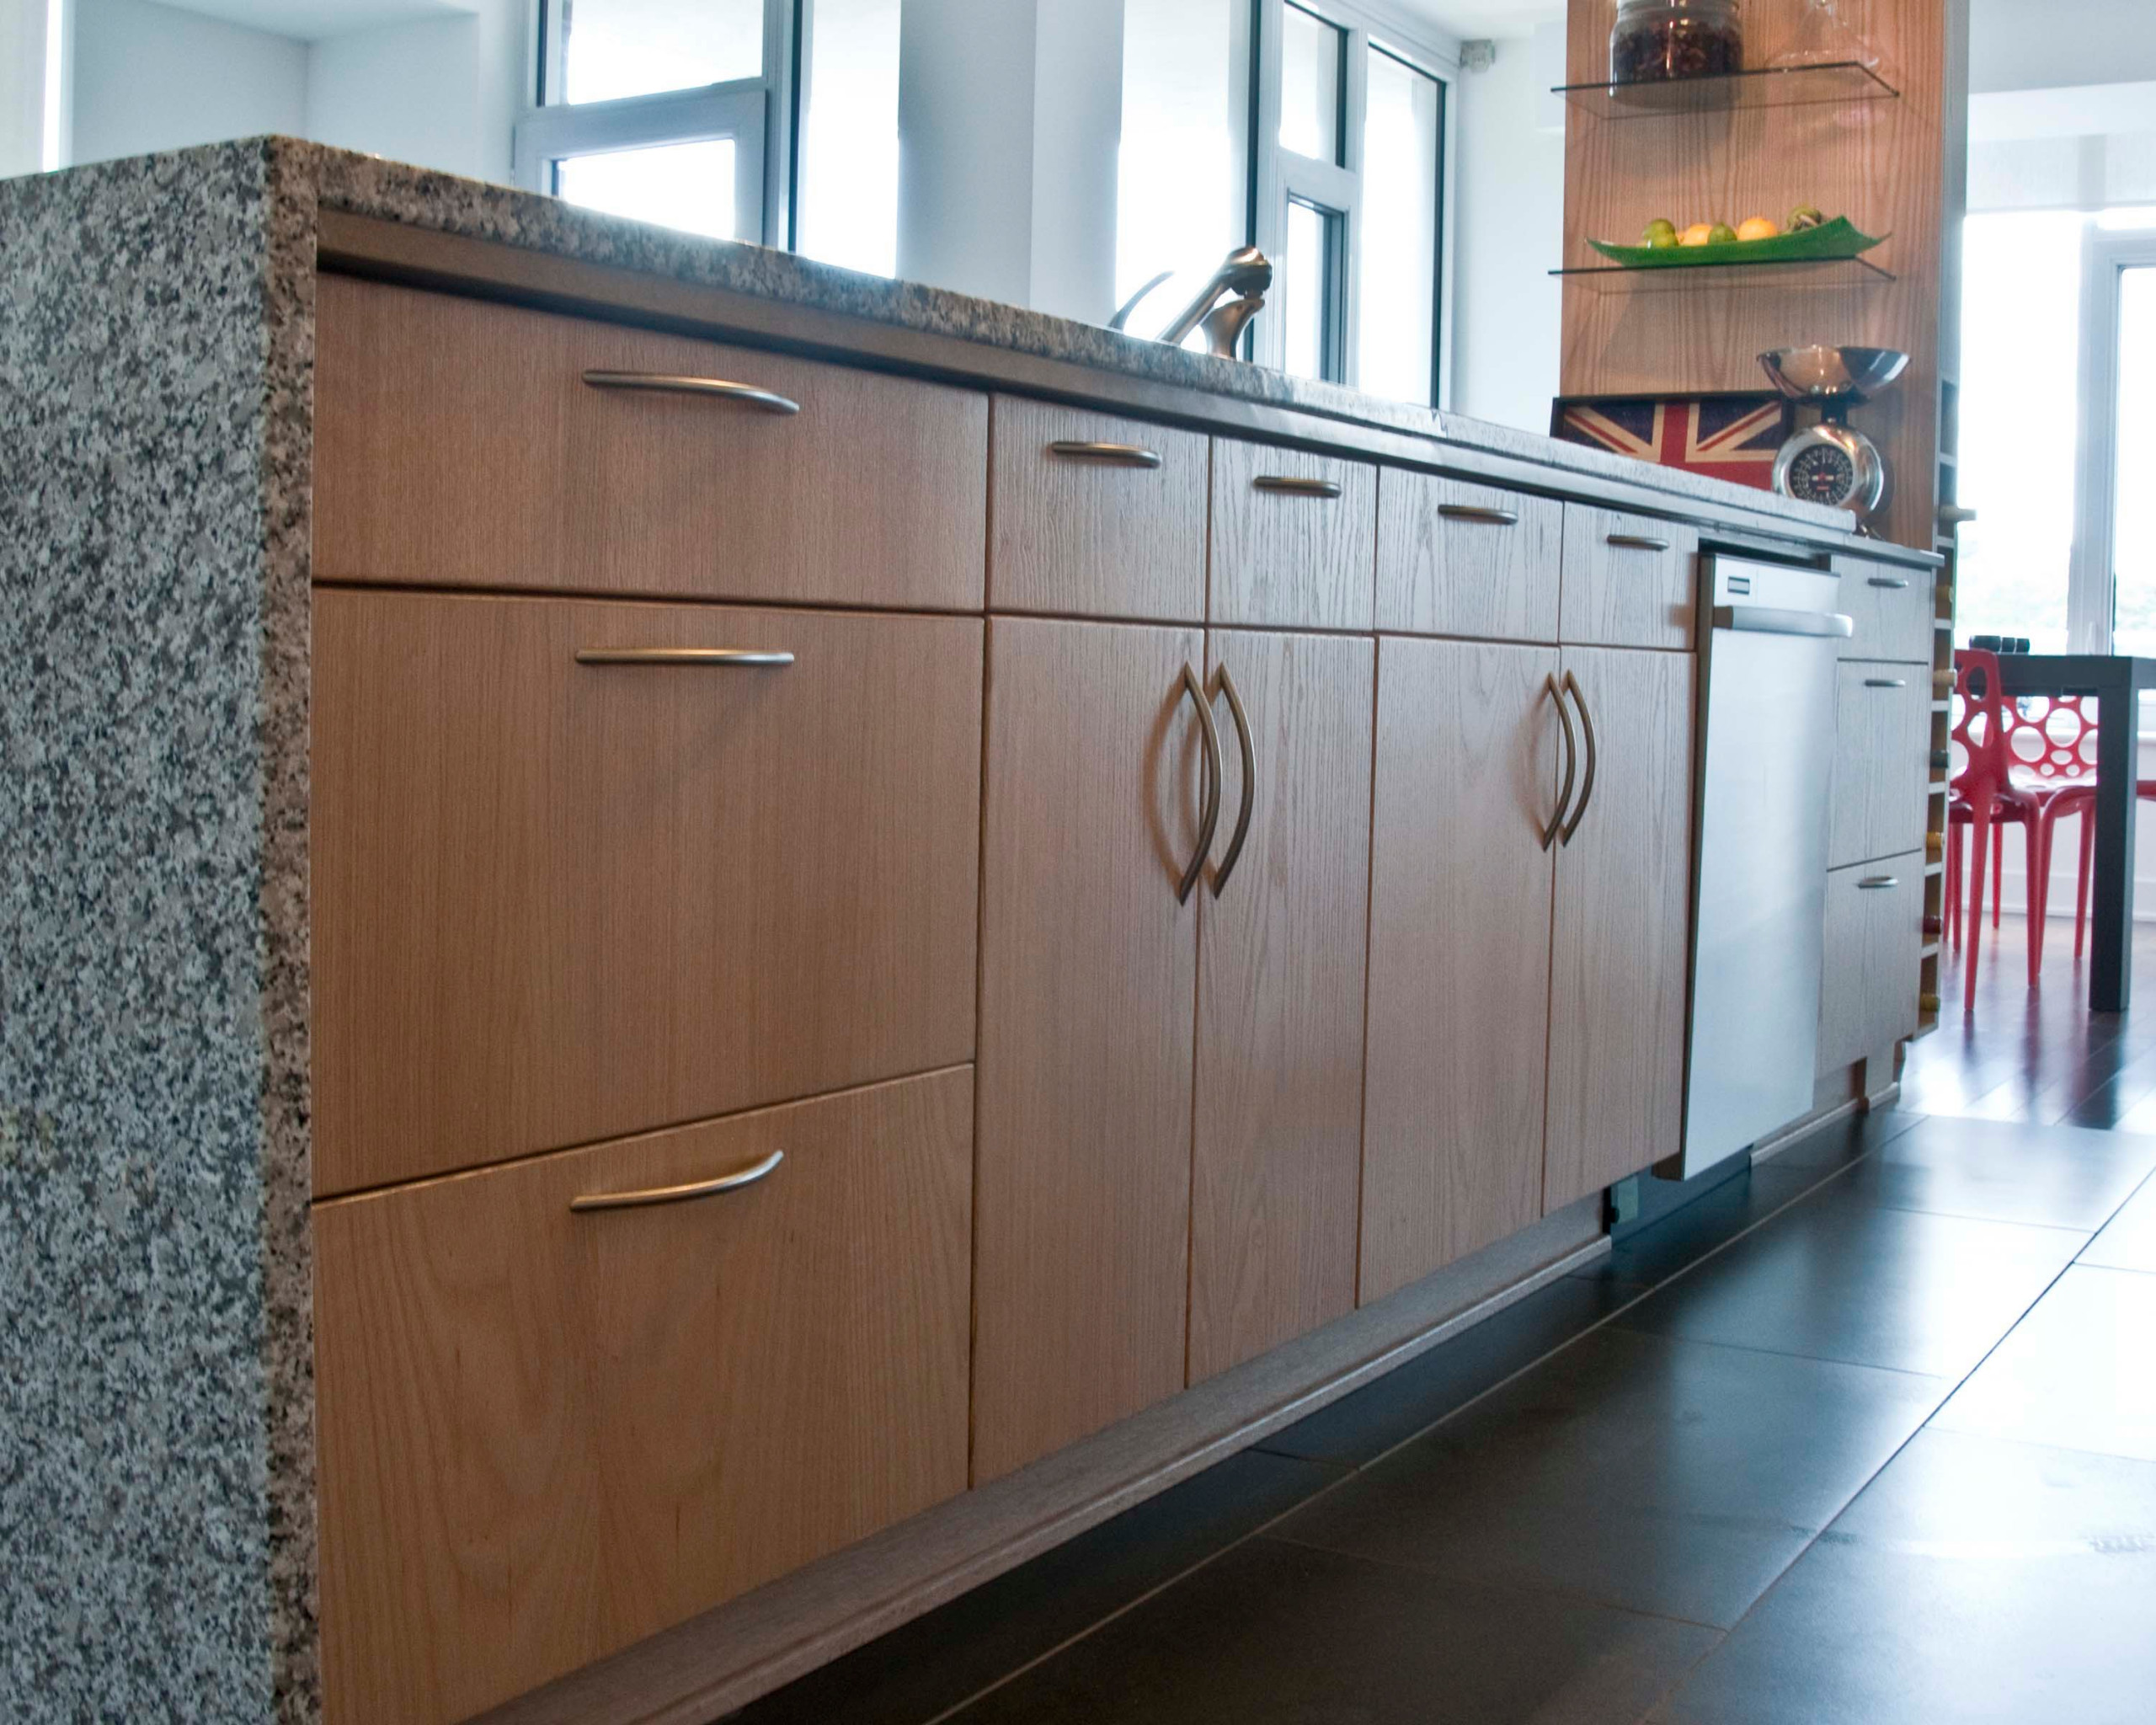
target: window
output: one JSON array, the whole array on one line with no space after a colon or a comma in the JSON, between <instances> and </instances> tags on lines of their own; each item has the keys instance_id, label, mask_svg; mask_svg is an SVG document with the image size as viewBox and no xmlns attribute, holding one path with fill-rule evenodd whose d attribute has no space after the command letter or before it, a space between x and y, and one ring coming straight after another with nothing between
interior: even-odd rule
<instances>
[{"instance_id":1,"label":"window","mask_svg":"<svg viewBox=\"0 0 2156 1725\"><path fill-rule=\"evenodd\" d=\"M516 170L523 184L596 209L700 233L797 246L808 256L888 275L894 268L897 226L899 0L542 0L537 103L516 127ZM801 126L794 136L797 75Z\"/></svg>"},{"instance_id":2,"label":"window","mask_svg":"<svg viewBox=\"0 0 2156 1725\"><path fill-rule=\"evenodd\" d=\"M1275 283L1246 349L1259 362L1428 405L1438 402L1447 117L1441 60L1390 36L1374 37L1353 0L1150 0L1126 9L1118 242L1117 291L1125 300L1163 269L1175 275L1130 320L1140 334L1161 328L1234 245L1254 243L1275 262Z\"/></svg>"}]
</instances>

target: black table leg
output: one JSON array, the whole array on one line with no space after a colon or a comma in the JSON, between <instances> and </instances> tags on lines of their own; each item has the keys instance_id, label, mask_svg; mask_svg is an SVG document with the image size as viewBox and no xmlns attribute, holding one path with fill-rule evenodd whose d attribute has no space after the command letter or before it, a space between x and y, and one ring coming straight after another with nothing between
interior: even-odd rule
<instances>
[{"instance_id":1,"label":"black table leg","mask_svg":"<svg viewBox=\"0 0 2156 1725\"><path fill-rule=\"evenodd\" d=\"M2121 689L2105 689L2100 702L2099 751L2090 958L2089 1007L2094 1012L2124 1012L2129 1005L2132 983L2132 926L2137 796L2137 694L2130 678Z\"/></svg>"}]
</instances>

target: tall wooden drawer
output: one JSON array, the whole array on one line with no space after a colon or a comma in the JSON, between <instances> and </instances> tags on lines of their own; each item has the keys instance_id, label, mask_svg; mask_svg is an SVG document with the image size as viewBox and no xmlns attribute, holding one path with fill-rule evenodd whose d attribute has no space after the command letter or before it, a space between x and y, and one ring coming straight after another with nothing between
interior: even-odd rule
<instances>
[{"instance_id":1,"label":"tall wooden drawer","mask_svg":"<svg viewBox=\"0 0 2156 1725\"><path fill-rule=\"evenodd\" d=\"M1854 634L1841 643L1841 656L1846 660L1892 661L1929 665L1933 660L1934 633L1933 577L1924 571L1849 557L1836 557L1832 563L1839 579L1838 607L1853 620Z\"/></svg>"},{"instance_id":2,"label":"tall wooden drawer","mask_svg":"<svg viewBox=\"0 0 2156 1725\"><path fill-rule=\"evenodd\" d=\"M1838 667L1835 746L1828 866L1837 868L1897 853L1922 845L1927 811L1925 799L1929 772L1930 681L1924 667L1900 664L1845 661Z\"/></svg>"},{"instance_id":3,"label":"tall wooden drawer","mask_svg":"<svg viewBox=\"0 0 2156 1725\"><path fill-rule=\"evenodd\" d=\"M316 575L330 580L974 610L982 604L986 524L987 401L983 394L710 342L327 275L320 281L314 509ZM686 388L595 386L593 373L645 382L689 380ZM728 387L695 393L696 379Z\"/></svg>"},{"instance_id":4,"label":"tall wooden drawer","mask_svg":"<svg viewBox=\"0 0 2156 1725\"><path fill-rule=\"evenodd\" d=\"M1696 531L1686 526L1568 502L1564 507L1560 638L1567 644L1689 649L1694 644L1697 621Z\"/></svg>"},{"instance_id":5,"label":"tall wooden drawer","mask_svg":"<svg viewBox=\"0 0 2156 1725\"><path fill-rule=\"evenodd\" d=\"M980 620L324 590L316 595L313 818L314 1177L318 1194L346 1191L621 1135L970 1060L974 1039L983 634ZM791 651L790 665L580 662L580 654L680 649Z\"/></svg>"},{"instance_id":6,"label":"tall wooden drawer","mask_svg":"<svg viewBox=\"0 0 2156 1725\"><path fill-rule=\"evenodd\" d=\"M1378 475L1372 464L1224 438L1214 441L1209 617L1215 623L1275 628L1311 628L1367 631L1373 628Z\"/></svg>"},{"instance_id":7,"label":"tall wooden drawer","mask_svg":"<svg viewBox=\"0 0 2156 1725\"><path fill-rule=\"evenodd\" d=\"M1201 622L1205 616L1209 441L1206 435L1001 395L994 403L992 534L989 602L996 610Z\"/></svg>"},{"instance_id":8,"label":"tall wooden drawer","mask_svg":"<svg viewBox=\"0 0 2156 1725\"><path fill-rule=\"evenodd\" d=\"M1376 626L1380 631L1555 643L1558 638L1564 505L1556 501L1402 469L1387 468L1380 486Z\"/></svg>"},{"instance_id":9,"label":"tall wooden drawer","mask_svg":"<svg viewBox=\"0 0 2156 1725\"><path fill-rule=\"evenodd\" d=\"M460 1721L963 1491L967 1477L972 1071L963 1069L317 1207L313 1214L324 1715L331 1725ZM681 1201L579 1211L577 1199L691 1185L754 1170L776 1155L783 1159L754 1183Z\"/></svg>"},{"instance_id":10,"label":"tall wooden drawer","mask_svg":"<svg viewBox=\"0 0 2156 1725\"><path fill-rule=\"evenodd\" d=\"M1828 877L1817 1071L1824 1073L1843 1068L1914 1033L1918 1020L1924 870L1924 853L1920 851L1831 872Z\"/></svg>"}]
</instances>

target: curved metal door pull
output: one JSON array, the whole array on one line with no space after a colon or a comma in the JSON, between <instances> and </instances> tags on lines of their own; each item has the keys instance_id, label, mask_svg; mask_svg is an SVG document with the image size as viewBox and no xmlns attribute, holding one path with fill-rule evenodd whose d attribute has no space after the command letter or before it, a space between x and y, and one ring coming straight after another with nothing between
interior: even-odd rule
<instances>
[{"instance_id":1,"label":"curved metal door pull","mask_svg":"<svg viewBox=\"0 0 2156 1725\"><path fill-rule=\"evenodd\" d=\"M658 647L626 647L579 649L574 655L577 664L595 665L707 666L751 668L789 666L796 661L792 651L726 648Z\"/></svg>"},{"instance_id":2,"label":"curved metal door pull","mask_svg":"<svg viewBox=\"0 0 2156 1725\"><path fill-rule=\"evenodd\" d=\"M1540 847L1546 852L1557 838L1573 788L1578 760L1577 739L1555 674L1545 676L1545 692L1556 706L1561 724L1566 750L1565 776L1550 821L1541 834Z\"/></svg>"},{"instance_id":3,"label":"curved metal door pull","mask_svg":"<svg viewBox=\"0 0 2156 1725\"><path fill-rule=\"evenodd\" d=\"M1155 451L1134 444L1069 440L1052 441L1047 446L1051 454L1061 458L1088 461L1156 470L1163 465L1163 457Z\"/></svg>"},{"instance_id":4,"label":"curved metal door pull","mask_svg":"<svg viewBox=\"0 0 2156 1725\"><path fill-rule=\"evenodd\" d=\"M696 395L727 400L777 415L792 416L802 411L799 403L770 390L728 380L680 375L593 370L585 371L582 379L588 387Z\"/></svg>"},{"instance_id":5,"label":"curved metal door pull","mask_svg":"<svg viewBox=\"0 0 2156 1725\"><path fill-rule=\"evenodd\" d=\"M670 1187L613 1194L588 1194L573 1198L569 1208L578 1213L618 1209L650 1207L691 1200L736 1190L764 1179L785 1159L783 1151L775 1150L759 1161L735 1172L707 1180Z\"/></svg>"},{"instance_id":6,"label":"curved metal door pull","mask_svg":"<svg viewBox=\"0 0 2156 1725\"><path fill-rule=\"evenodd\" d=\"M1246 708L1225 663L1219 667L1219 680L1238 730L1242 777L1239 814L1225 854L1211 879L1212 893L1217 900L1238 862L1246 841L1253 814L1257 769L1253 736Z\"/></svg>"},{"instance_id":7,"label":"curved metal door pull","mask_svg":"<svg viewBox=\"0 0 2156 1725\"><path fill-rule=\"evenodd\" d=\"M1197 708L1205 754L1204 798L1199 834L1188 865L1176 890L1178 904L1185 903L1198 882L1215 836L1219 813L1223 765L1218 732L1209 699L1196 673L1186 661L1182 671L1182 686Z\"/></svg>"},{"instance_id":8,"label":"curved metal door pull","mask_svg":"<svg viewBox=\"0 0 2156 1725\"><path fill-rule=\"evenodd\" d=\"M1578 803L1560 834L1561 841L1567 846L1577 831L1589 805L1595 782L1598 754L1595 732L1582 691L1574 674L1567 669L1563 681L1564 689L1571 693L1577 709L1585 739L1586 766Z\"/></svg>"}]
</instances>

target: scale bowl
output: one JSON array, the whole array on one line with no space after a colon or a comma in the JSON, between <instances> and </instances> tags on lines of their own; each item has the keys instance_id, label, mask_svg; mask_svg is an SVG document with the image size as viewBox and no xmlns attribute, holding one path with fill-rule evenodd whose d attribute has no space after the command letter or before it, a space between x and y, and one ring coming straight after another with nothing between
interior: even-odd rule
<instances>
[{"instance_id":1,"label":"scale bowl","mask_svg":"<svg viewBox=\"0 0 2156 1725\"><path fill-rule=\"evenodd\" d=\"M1909 355L1901 351L1881 348L1817 344L1769 350L1758 355L1763 369L1783 395L1798 400L1862 399L1892 383L1907 366Z\"/></svg>"}]
</instances>

